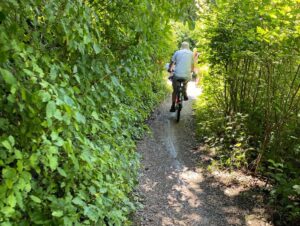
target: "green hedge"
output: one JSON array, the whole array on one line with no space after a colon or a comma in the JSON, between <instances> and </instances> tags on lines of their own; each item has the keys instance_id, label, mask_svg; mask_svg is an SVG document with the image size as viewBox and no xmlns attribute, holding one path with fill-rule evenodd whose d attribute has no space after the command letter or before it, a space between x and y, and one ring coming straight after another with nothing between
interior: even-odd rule
<instances>
[{"instance_id":1,"label":"green hedge","mask_svg":"<svg viewBox=\"0 0 300 226\"><path fill-rule=\"evenodd\" d=\"M25 1L8 0L0 2L0 193L0 225L124 225L128 223L127 216L136 208L129 196L136 182L138 159L135 149L134 139L140 136L143 129L140 126L164 92L161 74L162 60L168 58L173 50L171 46L172 40L168 40L169 28L168 21L172 18L179 18L178 9L188 9L193 1L173 1L173 5L163 1L109 1L59 0L45 1L39 0ZM182 20L189 15L181 14Z\"/></svg>"}]
</instances>

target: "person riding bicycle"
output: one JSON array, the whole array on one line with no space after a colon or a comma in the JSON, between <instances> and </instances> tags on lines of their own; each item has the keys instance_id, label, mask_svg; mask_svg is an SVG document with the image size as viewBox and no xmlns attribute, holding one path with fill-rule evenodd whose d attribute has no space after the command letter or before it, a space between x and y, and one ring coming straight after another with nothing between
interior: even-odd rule
<instances>
[{"instance_id":1,"label":"person riding bicycle","mask_svg":"<svg viewBox=\"0 0 300 226\"><path fill-rule=\"evenodd\" d=\"M191 79L191 74L194 70L194 61L193 52L190 50L188 42L182 42L181 47L181 49L176 51L173 56L168 70L170 73L173 66L174 65L175 65L174 74L172 85L173 86L172 101L170 112L174 112L176 111L175 106L176 96L177 90L178 80L186 80L182 83L184 84L183 90L184 96L184 100L188 100L186 89L188 81Z\"/></svg>"}]
</instances>

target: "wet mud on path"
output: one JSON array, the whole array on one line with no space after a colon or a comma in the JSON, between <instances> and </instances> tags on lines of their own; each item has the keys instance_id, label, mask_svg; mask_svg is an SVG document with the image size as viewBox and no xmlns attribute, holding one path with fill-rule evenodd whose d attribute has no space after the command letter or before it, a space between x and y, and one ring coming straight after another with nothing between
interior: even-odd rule
<instances>
[{"instance_id":1,"label":"wet mud on path","mask_svg":"<svg viewBox=\"0 0 300 226\"><path fill-rule=\"evenodd\" d=\"M204 154L204 148L200 146L196 139L195 132L196 123L193 114L192 106L193 102L201 92L191 81L188 88L189 101L184 102L181 118L179 123L176 122L176 113L169 113L170 103L170 98L166 99L154 114L150 123L151 133L138 143L138 151L141 155L141 168L139 181L138 194L141 203L143 204L144 208L138 211L134 218L134 225L156 226L165 225L183 226L218 225L222 226L231 225L271 225L266 221L265 211L262 205L262 197L258 196L253 190L252 183L260 183L250 176L239 174L241 173L208 172L203 165L209 157Z\"/></svg>"}]
</instances>

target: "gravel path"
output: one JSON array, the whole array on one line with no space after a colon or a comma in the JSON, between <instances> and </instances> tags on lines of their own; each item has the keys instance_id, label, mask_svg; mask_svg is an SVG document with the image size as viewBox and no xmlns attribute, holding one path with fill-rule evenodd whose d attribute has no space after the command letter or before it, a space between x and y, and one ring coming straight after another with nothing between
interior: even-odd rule
<instances>
[{"instance_id":1,"label":"gravel path","mask_svg":"<svg viewBox=\"0 0 300 226\"><path fill-rule=\"evenodd\" d=\"M142 157L142 168L140 174L138 193L140 200L144 207L135 214L134 221L134 225L145 226L177 225L182 226L218 225L222 226L231 225L270 225L266 219L265 209L263 207L263 198L255 192L255 187L263 183L250 176L244 175L239 172L229 173L218 171L208 172L204 166L210 158L205 153L205 148L199 146L194 134L195 122L192 109L192 101L202 92L194 86L196 85L192 81L189 85L188 93L190 100L185 102L180 122L176 123L175 119L176 115L169 112L170 102L169 98L163 103L154 115L150 123L152 133L146 136L138 145L138 150Z\"/></svg>"}]
</instances>

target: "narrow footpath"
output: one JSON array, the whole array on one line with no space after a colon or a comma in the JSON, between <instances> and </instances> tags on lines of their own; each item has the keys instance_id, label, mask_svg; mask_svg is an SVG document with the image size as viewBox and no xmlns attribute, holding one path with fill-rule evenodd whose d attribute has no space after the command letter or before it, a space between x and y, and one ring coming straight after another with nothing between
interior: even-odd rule
<instances>
[{"instance_id":1,"label":"narrow footpath","mask_svg":"<svg viewBox=\"0 0 300 226\"><path fill-rule=\"evenodd\" d=\"M239 172L229 173L217 171L213 172L208 172L205 166L209 161L209 156L205 154L205 147L199 147L195 134L195 120L193 116L192 105L195 99L201 94L201 90L195 87L195 83L190 82L188 89L189 101L184 102L181 119L177 124L175 118L177 114L169 112L170 102L170 98L164 101L159 108L154 114L150 124L152 132L143 139L138 145L138 150L142 157L138 191L138 196L144 208L138 211L134 218L134 225L141 226L185 226L216 225L220 226L233 225L254 225L269 226L263 205L262 204L264 198L256 194L255 187L263 183L251 176L243 175Z\"/></svg>"}]
</instances>

